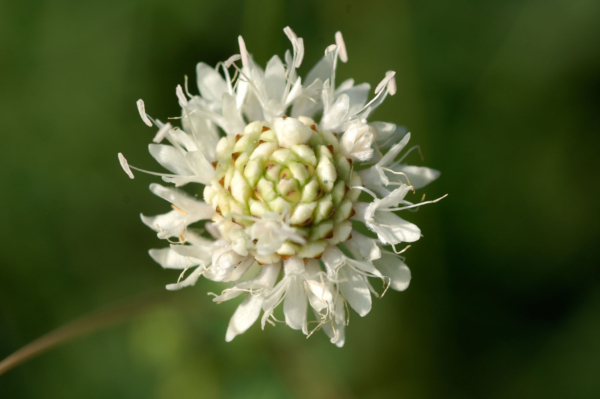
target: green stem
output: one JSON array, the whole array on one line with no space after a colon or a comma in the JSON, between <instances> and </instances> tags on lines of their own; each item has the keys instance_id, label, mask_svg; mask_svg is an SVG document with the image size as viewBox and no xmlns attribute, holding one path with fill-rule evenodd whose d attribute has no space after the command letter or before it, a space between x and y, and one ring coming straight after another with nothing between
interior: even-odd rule
<instances>
[{"instance_id":1,"label":"green stem","mask_svg":"<svg viewBox=\"0 0 600 399\"><path fill-rule=\"evenodd\" d=\"M0 362L0 376L17 366L57 346L84 335L110 326L115 323L127 320L146 311L147 311L159 304L165 302L168 297L164 294L154 294L141 298L137 298L131 301L111 306L105 309L94 312L58 328L44 335L18 350Z\"/></svg>"}]
</instances>

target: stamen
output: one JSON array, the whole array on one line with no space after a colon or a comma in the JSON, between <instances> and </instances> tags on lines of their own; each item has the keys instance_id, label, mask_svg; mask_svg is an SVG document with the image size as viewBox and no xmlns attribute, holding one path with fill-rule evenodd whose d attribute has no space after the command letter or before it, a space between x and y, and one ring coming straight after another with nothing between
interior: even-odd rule
<instances>
[{"instance_id":1,"label":"stamen","mask_svg":"<svg viewBox=\"0 0 600 399\"><path fill-rule=\"evenodd\" d=\"M186 108L188 104L187 98L186 98L182 88L179 84L176 88L176 94L179 101L179 103L182 108Z\"/></svg>"},{"instance_id":2,"label":"stamen","mask_svg":"<svg viewBox=\"0 0 600 399\"><path fill-rule=\"evenodd\" d=\"M190 94L188 86L188 76L186 75L184 75L184 83L185 91L188 96L188 97L192 98L193 96Z\"/></svg>"},{"instance_id":3,"label":"stamen","mask_svg":"<svg viewBox=\"0 0 600 399\"><path fill-rule=\"evenodd\" d=\"M413 150L418 149L422 161L424 161L425 160L420 147L419 145L416 145L412 147L397 161L396 165L402 162Z\"/></svg>"},{"instance_id":4,"label":"stamen","mask_svg":"<svg viewBox=\"0 0 600 399\"><path fill-rule=\"evenodd\" d=\"M344 41L342 35L340 31L337 31L335 35L336 44L337 44L339 51L338 55L341 61L345 63L348 61L348 58L346 49Z\"/></svg>"},{"instance_id":5,"label":"stamen","mask_svg":"<svg viewBox=\"0 0 600 399\"><path fill-rule=\"evenodd\" d=\"M327 47L325 51L325 56L329 55L331 53L337 49L337 45L333 44Z\"/></svg>"},{"instance_id":6,"label":"stamen","mask_svg":"<svg viewBox=\"0 0 600 399\"><path fill-rule=\"evenodd\" d=\"M139 99L137 102L137 105L139 113L143 121L147 126L152 127L152 123L148 117L145 111L145 105L143 100Z\"/></svg>"},{"instance_id":7,"label":"stamen","mask_svg":"<svg viewBox=\"0 0 600 399\"><path fill-rule=\"evenodd\" d=\"M382 170L385 171L392 173L392 174L401 175L405 177L408 183L407 185L411 188L411 192L412 190L414 194L415 192L414 186L411 183L408 177L405 173L397 171L395 171L389 168L385 168L381 167ZM402 184L404 184L403 182Z\"/></svg>"},{"instance_id":8,"label":"stamen","mask_svg":"<svg viewBox=\"0 0 600 399\"><path fill-rule=\"evenodd\" d=\"M171 204L171 207L175 210L181 213L186 216L188 215L188 213L180 208L173 204Z\"/></svg>"},{"instance_id":9,"label":"stamen","mask_svg":"<svg viewBox=\"0 0 600 399\"><path fill-rule=\"evenodd\" d=\"M127 161L123 155L122 153L118 153L118 158L121 165L126 174L131 178L129 179L134 179L134 176Z\"/></svg>"},{"instance_id":10,"label":"stamen","mask_svg":"<svg viewBox=\"0 0 600 399\"><path fill-rule=\"evenodd\" d=\"M450 194L446 194L441 197L431 201L427 201L412 205L403 207L391 208L381 209L381 211L399 211L412 208L418 207L422 205L431 204L435 203L441 200L449 195Z\"/></svg>"},{"instance_id":11,"label":"stamen","mask_svg":"<svg viewBox=\"0 0 600 399\"><path fill-rule=\"evenodd\" d=\"M395 73L394 71L388 71L387 73L386 71L386 76L378 85L375 90L375 94L377 94L387 85L390 80L394 77ZM388 86L388 90L389 92L389 88Z\"/></svg>"},{"instance_id":12,"label":"stamen","mask_svg":"<svg viewBox=\"0 0 600 399\"><path fill-rule=\"evenodd\" d=\"M389 81L387 85L387 88L389 92L392 96L396 94L397 88L396 84L395 77L392 77Z\"/></svg>"},{"instance_id":13,"label":"stamen","mask_svg":"<svg viewBox=\"0 0 600 399\"><path fill-rule=\"evenodd\" d=\"M407 245L405 248L400 251L397 251L395 245L396 244L391 244L392 247L395 254L397 255L401 254L407 250L411 247L411 245Z\"/></svg>"},{"instance_id":14,"label":"stamen","mask_svg":"<svg viewBox=\"0 0 600 399\"><path fill-rule=\"evenodd\" d=\"M241 55L237 54L235 54L231 56L223 63L226 68L229 68L234 62L238 61L242 58Z\"/></svg>"},{"instance_id":15,"label":"stamen","mask_svg":"<svg viewBox=\"0 0 600 399\"><path fill-rule=\"evenodd\" d=\"M364 187L360 186L352 186L351 189L358 189L363 191L371 195L374 199L378 199L377 195L372 191Z\"/></svg>"},{"instance_id":16,"label":"stamen","mask_svg":"<svg viewBox=\"0 0 600 399\"><path fill-rule=\"evenodd\" d=\"M166 123L160 128L155 136L152 141L155 143L160 143L170 131L172 129L172 125L170 123Z\"/></svg>"},{"instance_id":17,"label":"stamen","mask_svg":"<svg viewBox=\"0 0 600 399\"><path fill-rule=\"evenodd\" d=\"M297 61L296 59L295 67L298 68L301 66L303 60L304 54L304 47L303 38L299 37L301 38L297 38L298 48Z\"/></svg>"},{"instance_id":18,"label":"stamen","mask_svg":"<svg viewBox=\"0 0 600 399\"><path fill-rule=\"evenodd\" d=\"M238 42L239 44L242 63L244 67L248 67L249 65L248 54L245 43L241 35L238 38Z\"/></svg>"}]
</instances>

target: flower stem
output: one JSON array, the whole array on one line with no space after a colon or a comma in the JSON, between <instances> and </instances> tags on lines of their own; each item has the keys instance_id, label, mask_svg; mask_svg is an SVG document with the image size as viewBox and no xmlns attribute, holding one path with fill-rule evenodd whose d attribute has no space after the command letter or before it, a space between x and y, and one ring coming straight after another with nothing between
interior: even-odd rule
<instances>
[{"instance_id":1,"label":"flower stem","mask_svg":"<svg viewBox=\"0 0 600 399\"><path fill-rule=\"evenodd\" d=\"M17 366L53 348L71 340L110 326L115 323L122 322L149 310L157 305L166 301L169 296L162 294L153 294L107 307L84 316L58 328L42 336L18 350L0 362L0 376Z\"/></svg>"}]
</instances>

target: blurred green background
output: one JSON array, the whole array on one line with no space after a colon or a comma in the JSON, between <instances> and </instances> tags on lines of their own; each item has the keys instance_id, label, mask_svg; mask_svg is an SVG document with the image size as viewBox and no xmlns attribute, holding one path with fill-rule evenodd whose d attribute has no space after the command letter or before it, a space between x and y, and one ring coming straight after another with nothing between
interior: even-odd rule
<instances>
[{"instance_id":1,"label":"blurred green background","mask_svg":"<svg viewBox=\"0 0 600 399\"><path fill-rule=\"evenodd\" d=\"M397 70L398 93L377 110L373 119L407 125L422 148L426 165L443 171L441 179L424 190L430 199L450 192L449 198L409 216L426 235L406 253L414 278L406 293L389 292L364 319L352 313L345 348L337 349L321 332L308 339L284 326L253 328L227 345L224 340L227 323L237 303L213 304L205 292L222 290L223 286L202 279L195 287L161 296L163 302L127 322L64 345L0 377L0 398L580 398L600 398L600 220L598 206L600 127L600 3L596 0L400 1L155 0L54 1L4 0L0 2L0 109L2 128L0 167L0 359L55 327L107 305L160 294L178 273L163 270L147 256L147 249L165 246L139 219L139 214L165 213L169 205L149 192L148 185L159 179L138 173L131 182L118 165L117 152L123 152L133 165L153 170L161 169L146 151L154 132L141 123L134 101L144 98L149 114L162 119L180 113L173 89L188 75L193 82L197 61L215 64L237 52L238 33L261 65L290 46L281 28L289 24L306 43L306 57L300 73L305 74L342 30L350 59L339 67L338 76L376 85L388 70ZM421 163L415 152L411 161Z\"/></svg>"}]
</instances>

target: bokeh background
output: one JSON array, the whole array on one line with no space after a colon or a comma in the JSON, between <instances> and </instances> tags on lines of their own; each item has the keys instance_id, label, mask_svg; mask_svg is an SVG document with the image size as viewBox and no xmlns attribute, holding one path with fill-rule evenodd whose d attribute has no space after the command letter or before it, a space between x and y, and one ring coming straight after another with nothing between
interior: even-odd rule
<instances>
[{"instance_id":1,"label":"bokeh background","mask_svg":"<svg viewBox=\"0 0 600 399\"><path fill-rule=\"evenodd\" d=\"M61 346L0 377L0 398L521 398L600 398L600 236L598 152L600 145L600 3L596 0L428 0L360 1L194 0L54 0L1 0L0 5L0 210L0 359L63 323L112 304L138 300L156 303L128 321ZM348 47L349 63L340 65L337 76L378 84L386 70L397 70L398 95L387 99L373 117L408 126L425 154L425 164L443 171L441 179L424 190L430 199L450 192L448 199L410 215L426 235L406 253L414 278L406 293L389 292L364 319L352 314L345 348L337 349L321 332L308 339L284 326L252 329L228 344L223 341L227 323L237 303L214 305L206 293L224 288L206 280L180 292L163 294L164 285L173 281L178 273L164 271L147 256L147 250L165 245L140 220L138 215L164 213L168 205L147 190L156 178L138 173L131 182L118 165L116 152L124 152L132 164L155 171L160 168L146 151L154 132L141 122L134 101L143 98L151 115L162 118L179 114L174 89L188 74L193 84L196 62L215 64L237 52L237 35L242 34L257 61L263 65L273 53L281 55L290 46L281 28L289 24L306 43L305 75L341 29Z\"/></svg>"}]
</instances>

